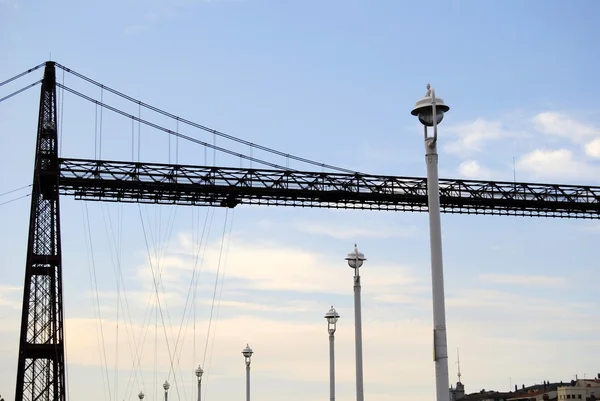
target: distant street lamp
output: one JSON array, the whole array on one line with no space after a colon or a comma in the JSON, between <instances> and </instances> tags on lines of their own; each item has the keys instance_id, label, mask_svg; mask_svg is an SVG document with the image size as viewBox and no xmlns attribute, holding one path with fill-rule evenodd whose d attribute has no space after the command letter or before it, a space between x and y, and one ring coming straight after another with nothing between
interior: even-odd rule
<instances>
[{"instance_id":1,"label":"distant street lamp","mask_svg":"<svg viewBox=\"0 0 600 401\"><path fill-rule=\"evenodd\" d=\"M348 254L346 258L350 267L354 269L354 301L355 323L355 342L356 374L356 395L357 401L364 401L363 378L362 344L362 333L361 310L361 289L359 269L363 264L366 259L363 253L358 252L357 245L355 244L354 252Z\"/></svg>"},{"instance_id":2,"label":"distant street lamp","mask_svg":"<svg viewBox=\"0 0 600 401\"><path fill-rule=\"evenodd\" d=\"M200 365L199 365L195 372L197 379L197 389L198 393L197 398L198 401L201 401L201 382L202 376L204 372Z\"/></svg>"},{"instance_id":3,"label":"distant street lamp","mask_svg":"<svg viewBox=\"0 0 600 401\"><path fill-rule=\"evenodd\" d=\"M242 353L245 359L246 369L246 401L250 401L250 371L251 357L253 353L252 349L250 348L248 344L247 344L246 348L243 349Z\"/></svg>"},{"instance_id":4,"label":"distant street lamp","mask_svg":"<svg viewBox=\"0 0 600 401\"><path fill-rule=\"evenodd\" d=\"M167 380L166 380L163 385L163 388L165 392L165 396L164 397L165 401L168 401L168 391L170 387L170 385Z\"/></svg>"},{"instance_id":5,"label":"distant street lamp","mask_svg":"<svg viewBox=\"0 0 600 401\"><path fill-rule=\"evenodd\" d=\"M144 394L141 390L140 393L138 395L139 400L142 401L145 395Z\"/></svg>"},{"instance_id":6,"label":"distant street lamp","mask_svg":"<svg viewBox=\"0 0 600 401\"><path fill-rule=\"evenodd\" d=\"M430 235L430 243L432 282L433 308L434 340L434 355L436 378L436 401L449 401L448 357L445 312L443 267L439 187L437 141L437 126L442 122L445 112L449 111L449 107L445 105L442 99L435 97L435 91L428 83L426 96L417 102L411 114L417 116L419 120L424 126L424 135L426 155L428 200ZM433 136L428 136L428 127L433 127Z\"/></svg>"},{"instance_id":7,"label":"distant street lamp","mask_svg":"<svg viewBox=\"0 0 600 401\"><path fill-rule=\"evenodd\" d=\"M335 401L335 374L334 351L334 334L336 330L336 324L340 316L332 306L331 306L330 310L324 316L327 320L328 325L329 341L330 370L330 401Z\"/></svg>"}]
</instances>

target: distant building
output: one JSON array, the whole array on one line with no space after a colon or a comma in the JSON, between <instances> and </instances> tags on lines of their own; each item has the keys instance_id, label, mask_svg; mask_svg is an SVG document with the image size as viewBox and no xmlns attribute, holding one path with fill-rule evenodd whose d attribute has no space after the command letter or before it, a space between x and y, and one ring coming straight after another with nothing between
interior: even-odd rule
<instances>
[{"instance_id":1,"label":"distant building","mask_svg":"<svg viewBox=\"0 0 600 401\"><path fill-rule=\"evenodd\" d=\"M460 381L460 377L459 380L456 384L456 388L450 387L450 401L456 401L461 400L465 398L465 393L464 386Z\"/></svg>"},{"instance_id":2,"label":"distant building","mask_svg":"<svg viewBox=\"0 0 600 401\"><path fill-rule=\"evenodd\" d=\"M489 391L483 390L477 393L465 394L465 385L461 382L459 373L459 379L455 387L450 386L450 401L561 401L570 400L593 401L600 401L600 373L596 379L573 380L569 383L552 383L545 381L541 384L532 385L527 387L524 385L519 389L516 385L514 391L506 392Z\"/></svg>"},{"instance_id":3,"label":"distant building","mask_svg":"<svg viewBox=\"0 0 600 401\"><path fill-rule=\"evenodd\" d=\"M595 379L586 379L582 380L580 379L572 381L570 385L558 387L557 396L558 401L567 400L594 400L597 396L600 400L600 377Z\"/></svg>"},{"instance_id":4,"label":"distant building","mask_svg":"<svg viewBox=\"0 0 600 401\"><path fill-rule=\"evenodd\" d=\"M538 384L527 387L523 384L520 390L515 384L514 391L507 392L487 391L484 389L476 393L466 394L464 385L461 381L460 362L458 359L458 380L455 387L451 386L449 390L450 396L450 401L563 401L570 400L593 401L600 401L600 372L595 379L579 379L573 380L569 383L552 383L545 381L541 384Z\"/></svg>"}]
</instances>

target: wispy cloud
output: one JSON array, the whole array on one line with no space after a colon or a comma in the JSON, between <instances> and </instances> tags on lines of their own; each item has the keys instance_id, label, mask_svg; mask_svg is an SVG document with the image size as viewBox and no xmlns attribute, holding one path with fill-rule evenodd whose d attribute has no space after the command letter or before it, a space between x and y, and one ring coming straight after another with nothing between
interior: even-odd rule
<instances>
[{"instance_id":1,"label":"wispy cloud","mask_svg":"<svg viewBox=\"0 0 600 401\"><path fill-rule=\"evenodd\" d=\"M302 222L295 225L296 229L302 232L312 234L326 236L337 239L352 240L359 238L381 238L414 237L417 232L416 227L405 227L392 229L388 227L366 227L361 222L362 227L357 227L353 223L352 225L340 223L341 224L330 224L311 222Z\"/></svg>"},{"instance_id":2,"label":"wispy cloud","mask_svg":"<svg viewBox=\"0 0 600 401\"><path fill-rule=\"evenodd\" d=\"M585 142L593 138L600 136L600 129L591 124L582 122L566 114L552 111L547 111L535 115L532 120L535 128L539 133L561 137L577 143Z\"/></svg>"},{"instance_id":3,"label":"wispy cloud","mask_svg":"<svg viewBox=\"0 0 600 401\"><path fill-rule=\"evenodd\" d=\"M589 224L583 225L581 226L581 230L584 231L596 233L600 233L600 223L595 223L597 224Z\"/></svg>"},{"instance_id":4,"label":"wispy cloud","mask_svg":"<svg viewBox=\"0 0 600 401\"><path fill-rule=\"evenodd\" d=\"M530 179L544 179L597 180L600 175L600 165L596 162L600 157L600 127L578 119L565 113L553 111L543 111L529 118L516 118L521 126L514 128L515 122L508 124L501 120L491 120L479 118L471 122L464 122L446 128L455 137L443 148L448 152L457 156L461 159L455 171L462 177L478 179L486 179L503 175L484 165L472 155L479 153L486 154L489 145L493 142L497 143L496 150L501 152L510 149L513 155L517 155L516 170ZM515 144L514 139L520 140L520 146Z\"/></svg>"},{"instance_id":5,"label":"wispy cloud","mask_svg":"<svg viewBox=\"0 0 600 401\"><path fill-rule=\"evenodd\" d=\"M471 179L490 179L494 175L490 169L483 166L476 160L470 159L462 162L458 167L457 171L460 177Z\"/></svg>"},{"instance_id":6,"label":"wispy cloud","mask_svg":"<svg viewBox=\"0 0 600 401\"><path fill-rule=\"evenodd\" d=\"M487 283L496 284L500 284L514 286L543 287L551 287L549 288L563 287L569 283L566 277L552 276L519 275L493 274L484 274L479 276L479 280Z\"/></svg>"},{"instance_id":7,"label":"wispy cloud","mask_svg":"<svg viewBox=\"0 0 600 401\"><path fill-rule=\"evenodd\" d=\"M520 157L517 163L517 167L520 171L524 171L536 178L569 179L581 180L582 179L588 179L597 180L600 172L600 166L587 162L576 156L571 149L563 148L558 149L537 149Z\"/></svg>"},{"instance_id":8,"label":"wispy cloud","mask_svg":"<svg viewBox=\"0 0 600 401\"><path fill-rule=\"evenodd\" d=\"M141 15L139 19L135 22L125 27L125 34L138 34L147 30L153 25L160 21L160 14L157 12L148 11Z\"/></svg>"},{"instance_id":9,"label":"wispy cloud","mask_svg":"<svg viewBox=\"0 0 600 401\"><path fill-rule=\"evenodd\" d=\"M495 121L482 118L479 118L471 122L464 122L446 127L445 130L453 136L452 140L448 140L444 146L444 150L448 152L462 157L466 157L472 154L483 152L490 142L499 141L520 136L523 137L524 133L515 131L506 127L501 121Z\"/></svg>"},{"instance_id":10,"label":"wispy cloud","mask_svg":"<svg viewBox=\"0 0 600 401\"><path fill-rule=\"evenodd\" d=\"M21 309L21 303L19 299L22 295L22 287L14 286L0 285L0 307L5 306L14 309Z\"/></svg>"},{"instance_id":11,"label":"wispy cloud","mask_svg":"<svg viewBox=\"0 0 600 401\"><path fill-rule=\"evenodd\" d=\"M20 8L20 0L0 0L0 5L8 7L13 9L16 10Z\"/></svg>"}]
</instances>

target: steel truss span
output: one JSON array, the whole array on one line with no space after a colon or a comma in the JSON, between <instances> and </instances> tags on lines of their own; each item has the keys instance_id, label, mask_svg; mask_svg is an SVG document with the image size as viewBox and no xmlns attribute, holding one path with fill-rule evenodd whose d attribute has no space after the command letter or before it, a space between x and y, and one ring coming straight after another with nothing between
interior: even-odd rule
<instances>
[{"instance_id":1,"label":"steel truss span","mask_svg":"<svg viewBox=\"0 0 600 401\"><path fill-rule=\"evenodd\" d=\"M427 178L386 176L281 170L251 169L77 159L60 159L59 192L80 200L230 207L234 207L240 204L397 211L427 212ZM442 212L464 214L600 219L600 187L567 185L440 179L440 196Z\"/></svg>"}]
</instances>

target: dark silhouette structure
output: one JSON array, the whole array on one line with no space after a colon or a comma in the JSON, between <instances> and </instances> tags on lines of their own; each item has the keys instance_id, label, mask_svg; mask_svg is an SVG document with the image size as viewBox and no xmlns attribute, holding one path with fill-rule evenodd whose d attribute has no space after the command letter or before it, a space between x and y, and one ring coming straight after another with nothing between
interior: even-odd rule
<instances>
[{"instance_id":1,"label":"dark silhouette structure","mask_svg":"<svg viewBox=\"0 0 600 401\"><path fill-rule=\"evenodd\" d=\"M16 401L65 401L65 369L63 323L61 243L59 217L59 171L57 129L55 63L47 62L42 83L31 202L31 206L23 296L22 317L20 334L16 391Z\"/></svg>"},{"instance_id":2,"label":"dark silhouette structure","mask_svg":"<svg viewBox=\"0 0 600 401\"><path fill-rule=\"evenodd\" d=\"M399 211L427 212L427 182L426 178L382 176L353 173L304 172L289 169L275 170L249 169L78 159L59 159L58 151L55 66L73 72L53 62L46 62L42 81L35 156L19 347L15 401L65 401L65 371L62 292L62 273L59 198L62 194L85 200L207 206L234 207L240 204ZM600 219L600 187L585 186L440 179L441 212L450 213ZM4 83L41 68L40 65ZM104 107L111 107L82 95L86 99ZM141 120L121 112L133 121ZM63 85L59 86L77 94Z\"/></svg>"}]
</instances>

